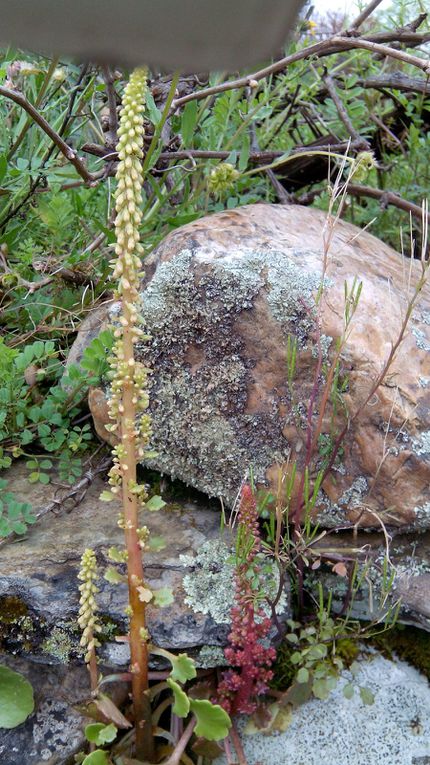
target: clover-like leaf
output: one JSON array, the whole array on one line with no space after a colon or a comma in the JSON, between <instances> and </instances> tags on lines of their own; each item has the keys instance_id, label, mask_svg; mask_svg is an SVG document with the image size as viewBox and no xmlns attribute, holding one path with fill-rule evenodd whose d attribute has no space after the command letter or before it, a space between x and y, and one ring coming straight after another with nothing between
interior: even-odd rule
<instances>
[{"instance_id":1,"label":"clover-like leaf","mask_svg":"<svg viewBox=\"0 0 430 765\"><path fill-rule=\"evenodd\" d=\"M221 706L214 704L207 700L190 700L190 707L192 712L195 716L197 721L194 731L197 736L200 736L210 741L225 739L232 724L228 714Z\"/></svg>"},{"instance_id":2,"label":"clover-like leaf","mask_svg":"<svg viewBox=\"0 0 430 765\"><path fill-rule=\"evenodd\" d=\"M158 552L164 549L167 544L165 538L159 535L154 535L156 536L151 535L149 539L145 544L145 547L149 550L153 552Z\"/></svg>"},{"instance_id":3,"label":"clover-like leaf","mask_svg":"<svg viewBox=\"0 0 430 765\"><path fill-rule=\"evenodd\" d=\"M116 563L122 563L126 562L127 558L127 554L126 550L122 549L122 550L116 547L110 547L108 550L108 555L109 559Z\"/></svg>"},{"instance_id":4,"label":"clover-like leaf","mask_svg":"<svg viewBox=\"0 0 430 765\"><path fill-rule=\"evenodd\" d=\"M116 569L112 566L109 566L106 570L104 574L104 579L111 584L117 584L126 581L126 576L122 574Z\"/></svg>"},{"instance_id":5,"label":"clover-like leaf","mask_svg":"<svg viewBox=\"0 0 430 765\"><path fill-rule=\"evenodd\" d=\"M151 512L157 511L163 508L166 504L159 495L153 495L145 504L145 509Z\"/></svg>"},{"instance_id":6,"label":"clover-like leaf","mask_svg":"<svg viewBox=\"0 0 430 765\"><path fill-rule=\"evenodd\" d=\"M324 700L328 698L330 693L330 690L328 686L326 678L320 678L318 679L314 679L312 686L312 691L315 697L321 700Z\"/></svg>"},{"instance_id":7,"label":"clover-like leaf","mask_svg":"<svg viewBox=\"0 0 430 765\"><path fill-rule=\"evenodd\" d=\"M354 693L354 686L352 683L348 683L346 684L345 684L342 690L345 698L350 699L353 697Z\"/></svg>"},{"instance_id":8,"label":"clover-like leaf","mask_svg":"<svg viewBox=\"0 0 430 765\"><path fill-rule=\"evenodd\" d=\"M374 695L370 689L366 687L360 687L359 689L361 700L362 698L363 703L367 705L371 705L374 703L375 699Z\"/></svg>"},{"instance_id":9,"label":"clover-like leaf","mask_svg":"<svg viewBox=\"0 0 430 765\"><path fill-rule=\"evenodd\" d=\"M114 494L109 490L104 490L100 493L99 497L100 501L106 502L110 502L114 500L116 498Z\"/></svg>"},{"instance_id":10,"label":"clover-like leaf","mask_svg":"<svg viewBox=\"0 0 430 765\"><path fill-rule=\"evenodd\" d=\"M85 735L88 741L97 745L98 746L102 746L115 740L118 730L116 726L111 723L107 725L100 723L91 723L85 727Z\"/></svg>"},{"instance_id":11,"label":"clover-like leaf","mask_svg":"<svg viewBox=\"0 0 430 765\"><path fill-rule=\"evenodd\" d=\"M109 753L103 750L98 749L86 756L81 765L109 765L110 760L109 759Z\"/></svg>"},{"instance_id":12,"label":"clover-like leaf","mask_svg":"<svg viewBox=\"0 0 430 765\"><path fill-rule=\"evenodd\" d=\"M296 679L298 683L302 684L303 683L307 683L309 678L309 672L307 668L303 667L298 671Z\"/></svg>"},{"instance_id":13,"label":"clover-like leaf","mask_svg":"<svg viewBox=\"0 0 430 765\"><path fill-rule=\"evenodd\" d=\"M10 729L22 724L34 710L34 703L33 690L31 684L20 674L12 670L5 666L0 666L0 728Z\"/></svg>"},{"instance_id":14,"label":"clover-like leaf","mask_svg":"<svg viewBox=\"0 0 430 765\"><path fill-rule=\"evenodd\" d=\"M175 701L172 709L173 713L180 717L185 717L188 715L190 708L190 701L187 695L183 690L178 683L177 683L169 676L166 681L169 686L173 692Z\"/></svg>"},{"instance_id":15,"label":"clover-like leaf","mask_svg":"<svg viewBox=\"0 0 430 765\"><path fill-rule=\"evenodd\" d=\"M170 676L172 679L183 683L196 677L196 670L194 661L186 653L181 653L176 656L172 655L169 656L172 666L172 670Z\"/></svg>"},{"instance_id":16,"label":"clover-like leaf","mask_svg":"<svg viewBox=\"0 0 430 765\"><path fill-rule=\"evenodd\" d=\"M168 587L164 587L152 592L153 598L153 603L157 606L161 608L165 607L169 605L174 602L174 597L172 589Z\"/></svg>"}]
</instances>

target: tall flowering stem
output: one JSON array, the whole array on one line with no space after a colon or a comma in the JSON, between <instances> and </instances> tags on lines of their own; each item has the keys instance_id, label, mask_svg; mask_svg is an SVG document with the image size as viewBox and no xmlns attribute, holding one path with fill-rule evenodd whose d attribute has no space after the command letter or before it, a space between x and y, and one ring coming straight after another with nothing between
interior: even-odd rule
<instances>
[{"instance_id":1,"label":"tall flowering stem","mask_svg":"<svg viewBox=\"0 0 430 765\"><path fill-rule=\"evenodd\" d=\"M96 597L99 590L95 582L98 577L97 570L97 564L95 554L92 549L86 549L81 557L80 570L78 576L82 583L79 587L80 594L80 606L78 618L78 623L82 631L82 635L80 644L85 650L85 661L89 668L92 692L96 689L98 684L98 673L97 666L96 649L100 644L96 636L101 630L101 626L98 621L96 613L98 609Z\"/></svg>"},{"instance_id":2,"label":"tall flowering stem","mask_svg":"<svg viewBox=\"0 0 430 765\"><path fill-rule=\"evenodd\" d=\"M235 604L231 611L231 631L229 635L229 645L224 651L231 668L224 672L218 688L219 702L229 714L244 713L249 714L255 711L258 697L266 692L273 673L270 667L276 656L275 650L267 645L267 639L271 626L271 620L267 617L258 601L258 597L262 584L258 556L261 551L261 542L256 501L249 484L242 487L238 517L238 534L237 553L238 561L235 574Z\"/></svg>"},{"instance_id":3,"label":"tall flowering stem","mask_svg":"<svg viewBox=\"0 0 430 765\"><path fill-rule=\"evenodd\" d=\"M146 691L148 687L148 638L145 620L145 595L148 591L144 584L142 553L148 533L146 527L139 528L139 512L147 498L144 487L137 484L136 464L143 457L151 435L150 417L144 413L148 406L147 379L148 370L135 359L135 343L145 338L140 311L139 285L143 248L139 241L143 177L142 169L144 128L143 123L147 73L146 69L136 69L131 75L124 93L118 133L119 139L117 147L119 162L117 171L116 208L116 257L113 263L113 276L117 281L117 296L123 303L118 325L114 331L115 341L110 361L111 394L109 403L110 429L117 437L118 443L113 452L113 466L109 475L112 493L122 495L123 511L119 524L124 528L127 556L129 599L128 613L130 620L130 643L133 705L136 734L136 755L146 760L153 758L153 742L150 705Z\"/></svg>"}]
</instances>

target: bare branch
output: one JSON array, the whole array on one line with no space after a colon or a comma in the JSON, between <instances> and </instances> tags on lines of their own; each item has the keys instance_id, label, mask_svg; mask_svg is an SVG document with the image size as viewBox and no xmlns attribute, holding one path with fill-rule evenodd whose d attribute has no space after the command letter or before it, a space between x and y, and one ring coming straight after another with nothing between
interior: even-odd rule
<instances>
[{"instance_id":1,"label":"bare branch","mask_svg":"<svg viewBox=\"0 0 430 765\"><path fill-rule=\"evenodd\" d=\"M422 78L412 78L400 72L388 73L382 76L375 76L369 77L363 80L359 79L356 83L363 88L371 88L379 90L395 89L401 91L426 94L430 94L430 80Z\"/></svg>"},{"instance_id":2,"label":"bare branch","mask_svg":"<svg viewBox=\"0 0 430 765\"><path fill-rule=\"evenodd\" d=\"M397 194L391 191L387 191L367 186L355 184L348 184L347 193L360 197L367 197L379 200L382 206L392 205L410 214L421 221L423 217L422 206L409 202L401 197ZM428 216L429 221L430 223L430 214Z\"/></svg>"},{"instance_id":3,"label":"bare branch","mask_svg":"<svg viewBox=\"0 0 430 765\"><path fill-rule=\"evenodd\" d=\"M231 151L187 150L180 150L176 151L171 151L161 152L157 161L178 161L190 159L202 159L211 160L215 159L226 160L230 155ZM287 151L262 151L249 153L249 160L258 164L266 164L278 159L287 154ZM98 144L87 143L82 146L82 151L86 152L105 159L117 161L118 157L117 152L111 152L105 147ZM355 141L342 141L342 142L323 145L318 145L318 150L323 151L333 151L340 152L345 150L349 147L354 150L359 150L362 145L362 138L360 138L358 146ZM316 148L311 146L299 146L291 149L289 156L293 155L308 154L311 149ZM241 157L241 152L237 151L237 156Z\"/></svg>"},{"instance_id":4,"label":"bare branch","mask_svg":"<svg viewBox=\"0 0 430 765\"><path fill-rule=\"evenodd\" d=\"M18 91L10 89L0 85L0 95L13 101L23 108L33 120L48 136L67 160L73 165L78 173L88 185L95 185L101 176L99 173L95 174L90 173L83 162L74 150L70 148L66 142L61 137L27 99L23 94Z\"/></svg>"},{"instance_id":5,"label":"bare branch","mask_svg":"<svg viewBox=\"0 0 430 765\"><path fill-rule=\"evenodd\" d=\"M172 106L172 112L192 100L200 100L219 93L234 89L248 87L252 81L259 81L273 74L280 72L292 64L313 56L323 57L351 49L363 49L384 57L390 57L416 67L421 70L428 76L430 75L430 61L391 47L373 42L370 36L366 38L352 38L345 36L334 36L326 40L320 41L281 59L264 68L246 76L232 80L228 80L222 83L189 94L173 101ZM420 35L421 41L427 36L430 40L430 35Z\"/></svg>"},{"instance_id":6,"label":"bare branch","mask_svg":"<svg viewBox=\"0 0 430 765\"><path fill-rule=\"evenodd\" d=\"M368 141L361 137L354 127L344 106L336 90L333 79L327 74L323 78L330 96L336 108L340 119L344 125L351 139L357 143L361 142L363 149L369 149L369 145Z\"/></svg>"},{"instance_id":7,"label":"bare branch","mask_svg":"<svg viewBox=\"0 0 430 765\"><path fill-rule=\"evenodd\" d=\"M373 12L377 7L381 4L382 0L371 0L371 1L356 18L352 23L348 32L349 33L353 32L359 29L361 25Z\"/></svg>"}]
</instances>

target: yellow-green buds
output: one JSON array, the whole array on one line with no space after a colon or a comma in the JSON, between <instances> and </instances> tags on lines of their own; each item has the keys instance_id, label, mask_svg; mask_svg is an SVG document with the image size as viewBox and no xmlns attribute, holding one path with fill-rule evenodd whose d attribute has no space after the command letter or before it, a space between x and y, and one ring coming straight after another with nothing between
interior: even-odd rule
<instances>
[{"instance_id":1,"label":"yellow-green buds","mask_svg":"<svg viewBox=\"0 0 430 765\"><path fill-rule=\"evenodd\" d=\"M92 549L86 549L81 558L80 569L78 577L83 583L78 587L81 594L80 601L80 606L78 618L78 623L82 631L82 635L80 645L86 650L85 660L88 664L92 653L100 644L95 635L101 631L101 627L97 620L96 613L98 609L96 601L96 596L99 590L95 583L97 576L97 566L95 554Z\"/></svg>"},{"instance_id":2,"label":"yellow-green buds","mask_svg":"<svg viewBox=\"0 0 430 765\"><path fill-rule=\"evenodd\" d=\"M148 337L143 333L139 289L143 249L139 241L139 227L141 220L141 210L143 175L142 168L144 129L142 116L146 92L147 69L138 69L133 72L125 89L118 133L119 139L117 147L119 162L117 170L116 209L116 258L112 264L114 278L118 280L117 295L122 301L122 311L114 332L115 341L110 359L111 390L109 404L109 416L112 421L111 430L118 434L121 442L114 448L114 465L110 472L110 484L114 493L118 493L128 469L127 460L130 454L130 447L139 459L143 457L151 435L150 416L143 414L148 405L147 380L149 371L139 362L135 360L131 345ZM124 395L125 390L131 392L126 405Z\"/></svg>"},{"instance_id":3,"label":"yellow-green buds","mask_svg":"<svg viewBox=\"0 0 430 765\"><path fill-rule=\"evenodd\" d=\"M144 129L142 114L145 100L147 69L136 69L131 75L124 93L118 132L119 140L117 147L119 162L116 175L117 180L116 199L116 216L115 227L117 244L115 249L117 257L114 267L114 278L118 278L118 292L121 296L125 292L133 296L133 317L137 324L138 316L138 307L134 299L138 297L138 283L141 264L140 259L143 249L139 242L139 226L141 219L141 192L143 181L142 165Z\"/></svg>"},{"instance_id":4,"label":"yellow-green buds","mask_svg":"<svg viewBox=\"0 0 430 765\"><path fill-rule=\"evenodd\" d=\"M222 195L222 193L229 190L240 175L239 171L231 164L224 162L216 166L211 172L208 179L208 188L211 193L218 196Z\"/></svg>"},{"instance_id":5,"label":"yellow-green buds","mask_svg":"<svg viewBox=\"0 0 430 765\"><path fill-rule=\"evenodd\" d=\"M365 180L367 176L371 169L377 167L377 163L374 154L370 151L363 151L358 153L355 159L351 174L354 180L359 181Z\"/></svg>"}]
</instances>

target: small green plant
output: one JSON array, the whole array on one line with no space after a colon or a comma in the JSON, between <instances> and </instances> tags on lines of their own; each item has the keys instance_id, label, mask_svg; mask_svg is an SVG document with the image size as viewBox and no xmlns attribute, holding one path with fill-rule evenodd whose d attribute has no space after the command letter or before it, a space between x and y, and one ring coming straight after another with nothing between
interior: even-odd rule
<instances>
[{"instance_id":1,"label":"small green plant","mask_svg":"<svg viewBox=\"0 0 430 765\"><path fill-rule=\"evenodd\" d=\"M292 649L289 659L296 671L291 687L293 691L295 685L300 687L300 698L302 703L311 696L323 700L327 699L332 691L338 684L341 672L347 667L355 678L360 666L354 661L347 663L342 652L341 641L346 639L346 635L354 636L362 632L362 640L365 635L359 624L331 616L330 603L324 604L321 592L320 605L316 619L305 625L290 619L287 623L291 631L285 636ZM359 691L363 702L367 704L373 703L373 695L368 688L359 686ZM343 687L343 692L346 698L351 698L354 693L354 683L348 682Z\"/></svg>"},{"instance_id":2,"label":"small green plant","mask_svg":"<svg viewBox=\"0 0 430 765\"><path fill-rule=\"evenodd\" d=\"M12 533L21 534L25 534L27 527L36 521L31 504L18 501L12 491L7 491L8 481L0 478L0 538L5 537Z\"/></svg>"}]
</instances>

